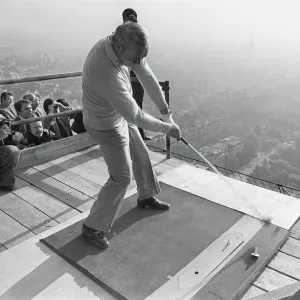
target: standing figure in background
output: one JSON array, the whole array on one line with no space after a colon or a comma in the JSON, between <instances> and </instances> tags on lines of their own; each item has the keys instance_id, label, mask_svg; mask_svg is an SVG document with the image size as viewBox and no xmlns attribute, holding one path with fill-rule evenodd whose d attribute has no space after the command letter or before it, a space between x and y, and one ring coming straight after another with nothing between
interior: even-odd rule
<instances>
[{"instance_id":1,"label":"standing figure in background","mask_svg":"<svg viewBox=\"0 0 300 300\"><path fill-rule=\"evenodd\" d=\"M142 110L143 106L144 91L143 87L137 78L134 72L131 69L130 73L133 97L138 105ZM122 15L123 19L123 23L128 22L138 23L137 16L137 14L133 9L129 8L123 11ZM145 140L151 140L150 138L145 135L144 129L139 127L138 129L144 141Z\"/></svg>"},{"instance_id":2,"label":"standing figure in background","mask_svg":"<svg viewBox=\"0 0 300 300\"><path fill-rule=\"evenodd\" d=\"M17 114L15 111L12 107L14 101L13 96L10 92L4 92L1 94L0 101L0 114L4 116L4 118L8 119L9 120L13 120L16 116L17 118Z\"/></svg>"}]
</instances>

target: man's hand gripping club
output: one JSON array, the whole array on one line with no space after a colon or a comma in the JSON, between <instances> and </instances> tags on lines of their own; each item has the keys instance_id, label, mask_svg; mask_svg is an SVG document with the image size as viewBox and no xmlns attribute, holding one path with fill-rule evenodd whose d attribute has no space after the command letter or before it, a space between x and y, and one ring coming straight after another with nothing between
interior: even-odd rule
<instances>
[{"instance_id":1,"label":"man's hand gripping club","mask_svg":"<svg viewBox=\"0 0 300 300\"><path fill-rule=\"evenodd\" d=\"M181 134L180 127L176 124L175 123L172 117L172 113L171 111L167 111L169 112L165 114L161 113L161 117L164 122L168 123L173 125L170 130L168 134L166 135L174 138L176 138L179 142L181 138Z\"/></svg>"}]
</instances>

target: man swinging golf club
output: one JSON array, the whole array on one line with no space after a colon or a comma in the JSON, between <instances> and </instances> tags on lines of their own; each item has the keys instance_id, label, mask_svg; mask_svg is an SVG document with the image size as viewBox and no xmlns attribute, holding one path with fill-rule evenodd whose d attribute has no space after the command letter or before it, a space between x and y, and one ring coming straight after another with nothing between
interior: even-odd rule
<instances>
[{"instance_id":1,"label":"man swinging golf club","mask_svg":"<svg viewBox=\"0 0 300 300\"><path fill-rule=\"evenodd\" d=\"M162 91L156 78L145 60L149 50L149 44L148 33L144 27L136 23L126 22L119 26L112 35L97 42L90 51L83 66L82 81L83 97L82 101L83 113L83 121L88 134L100 145L102 154L107 165L110 177L100 191L96 200L93 205L87 218L82 225L82 233L93 246L104 249L110 245L104 234L109 231L121 205L132 177L132 171L136 180L138 193L137 206L141 208L149 208L157 210L168 210L170 205L159 200L155 197L161 190L152 167L147 148L143 141L137 127L151 131L164 133L179 140L181 136L180 127L173 122L172 114L166 102ZM145 90L160 112L163 122L142 111L138 106L133 98L129 72L128 68L132 69Z\"/></svg>"}]
</instances>

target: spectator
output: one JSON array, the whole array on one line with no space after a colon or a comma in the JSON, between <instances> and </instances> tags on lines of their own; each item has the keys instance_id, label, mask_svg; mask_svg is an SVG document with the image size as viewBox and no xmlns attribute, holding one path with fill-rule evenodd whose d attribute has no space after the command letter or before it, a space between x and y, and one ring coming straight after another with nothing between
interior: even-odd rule
<instances>
[{"instance_id":1,"label":"spectator","mask_svg":"<svg viewBox=\"0 0 300 300\"><path fill-rule=\"evenodd\" d=\"M62 98L60 98L55 101L59 103L60 103L64 106L66 107L70 107L69 103L64 99Z\"/></svg>"},{"instance_id":2,"label":"spectator","mask_svg":"<svg viewBox=\"0 0 300 300\"><path fill-rule=\"evenodd\" d=\"M41 102L41 97L40 99L39 94L37 98L36 94L34 94L30 93L23 96L23 99L27 99L31 102L32 106L32 110L33 114L37 117L43 117L41 116L45 115L43 111L40 106Z\"/></svg>"},{"instance_id":3,"label":"spectator","mask_svg":"<svg viewBox=\"0 0 300 300\"><path fill-rule=\"evenodd\" d=\"M82 112L76 112L73 117L74 119L73 123L71 127L72 131L73 131L78 134L86 132L86 129L83 123L83 116Z\"/></svg>"},{"instance_id":4,"label":"spectator","mask_svg":"<svg viewBox=\"0 0 300 300\"><path fill-rule=\"evenodd\" d=\"M40 104L42 101L42 99L40 95L36 93L34 95L36 96L37 100L37 102L38 100Z\"/></svg>"},{"instance_id":5,"label":"spectator","mask_svg":"<svg viewBox=\"0 0 300 300\"><path fill-rule=\"evenodd\" d=\"M132 87L132 95L138 105L142 110L143 106L144 91L143 87L137 78L133 70L130 70L131 83ZM129 8L123 11L122 15L123 19L123 23L130 22L134 23L138 23L137 16L137 14L133 9ZM138 129L140 133L143 140L150 140L152 139L146 136L143 128L139 127L138 128Z\"/></svg>"},{"instance_id":6,"label":"spectator","mask_svg":"<svg viewBox=\"0 0 300 300\"><path fill-rule=\"evenodd\" d=\"M17 147L20 149L24 149L25 147L22 142L24 138L23 134L17 131L13 131L11 128L11 122L9 119L5 119L4 116L0 115L0 121L8 126L10 130L10 134L3 140L2 139L2 144L7 145L12 145Z\"/></svg>"},{"instance_id":7,"label":"spectator","mask_svg":"<svg viewBox=\"0 0 300 300\"><path fill-rule=\"evenodd\" d=\"M9 122L2 116L0 116L0 189L6 191L12 191L14 187L15 183L15 178L14 169L19 159L20 155L20 150L16 146L10 145L5 145L5 141L11 134L11 130L9 127Z\"/></svg>"},{"instance_id":8,"label":"spectator","mask_svg":"<svg viewBox=\"0 0 300 300\"><path fill-rule=\"evenodd\" d=\"M19 121L27 119L35 116L32 111L32 106L30 101L26 99L21 99L14 104L14 107L18 115L13 121ZM19 124L17 125L12 125L11 129L15 131L18 131L22 133L25 133L26 129L25 124Z\"/></svg>"},{"instance_id":9,"label":"spectator","mask_svg":"<svg viewBox=\"0 0 300 300\"><path fill-rule=\"evenodd\" d=\"M5 119L13 120L17 115L13 108L12 109L13 100L13 96L11 93L7 92L3 92L0 97L0 114L4 116Z\"/></svg>"},{"instance_id":10,"label":"spectator","mask_svg":"<svg viewBox=\"0 0 300 300\"><path fill-rule=\"evenodd\" d=\"M55 133L47 129L43 129L43 124L41 121L37 121L27 124L26 125L26 132L25 132L23 144L26 146L31 147L53 141L58 139L55 134Z\"/></svg>"},{"instance_id":11,"label":"spectator","mask_svg":"<svg viewBox=\"0 0 300 300\"><path fill-rule=\"evenodd\" d=\"M52 118L50 124L49 129L55 133L58 138L64 138L70 136L72 136L72 133L70 125L69 116L62 116L60 117ZM54 101L50 98L48 98L44 101L43 106L45 111L47 115L51 115L57 113L71 110L68 106L64 106L64 105L58 102Z\"/></svg>"}]
</instances>

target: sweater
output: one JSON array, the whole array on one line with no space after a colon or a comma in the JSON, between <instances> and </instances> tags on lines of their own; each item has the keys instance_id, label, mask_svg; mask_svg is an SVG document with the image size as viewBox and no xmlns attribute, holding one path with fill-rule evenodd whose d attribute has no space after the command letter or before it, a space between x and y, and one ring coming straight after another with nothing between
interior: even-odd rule
<instances>
[{"instance_id":1,"label":"sweater","mask_svg":"<svg viewBox=\"0 0 300 300\"><path fill-rule=\"evenodd\" d=\"M144 112L139 108L132 96L132 90L129 70L126 66L122 65L114 51L110 41L110 36L97 42L92 48L88 54L84 64L82 75L82 84L83 96L82 100L83 118L84 125L93 129L106 131L116 128L120 125L123 118L129 122L150 131L157 132L168 133L173 125L159 120ZM151 99L160 111L168 107L161 89L158 82L144 58L139 65L132 68L143 87Z\"/></svg>"}]
</instances>

